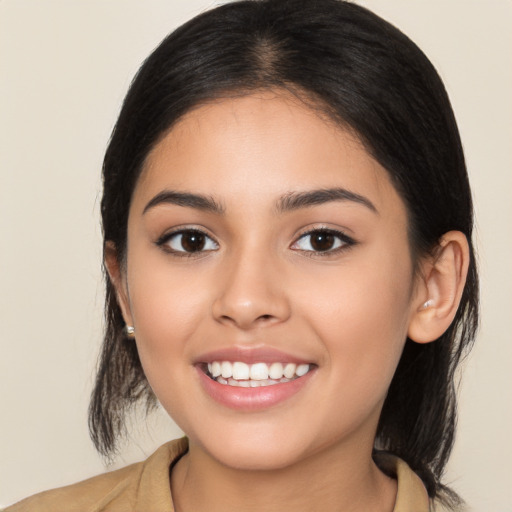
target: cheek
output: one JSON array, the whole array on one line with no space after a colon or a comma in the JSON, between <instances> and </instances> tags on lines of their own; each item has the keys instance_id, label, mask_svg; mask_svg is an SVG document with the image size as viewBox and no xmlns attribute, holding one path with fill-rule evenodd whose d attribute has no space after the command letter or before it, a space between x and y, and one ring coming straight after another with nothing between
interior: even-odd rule
<instances>
[{"instance_id":1,"label":"cheek","mask_svg":"<svg viewBox=\"0 0 512 512\"><path fill-rule=\"evenodd\" d=\"M130 307L134 320L138 350L146 374L150 383L161 376L166 379L177 377L180 370L175 363L189 359L190 347L188 341L193 337L198 325L207 313L207 287L200 285L198 273L190 273L183 269L172 269L161 256L146 253L140 256L132 253L130 262L133 272L128 268Z\"/></svg>"},{"instance_id":2,"label":"cheek","mask_svg":"<svg viewBox=\"0 0 512 512\"><path fill-rule=\"evenodd\" d=\"M339 381L338 386L348 385L358 391L352 396L363 395L367 397L383 398L395 371L406 339L410 308L412 270L408 260L389 252L385 255L351 264L330 274L329 279L309 275L303 282L303 289L310 291L302 297L302 314L315 331L315 336L325 344L324 363L332 368L331 378ZM342 391L349 398L349 392ZM396 261L403 261L402 266Z\"/></svg>"}]
</instances>

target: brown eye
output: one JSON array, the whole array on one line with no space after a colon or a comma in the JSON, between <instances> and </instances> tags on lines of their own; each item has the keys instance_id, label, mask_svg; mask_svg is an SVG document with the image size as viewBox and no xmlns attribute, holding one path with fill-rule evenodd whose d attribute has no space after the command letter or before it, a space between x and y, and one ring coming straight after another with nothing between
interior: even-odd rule
<instances>
[{"instance_id":1,"label":"brown eye","mask_svg":"<svg viewBox=\"0 0 512 512\"><path fill-rule=\"evenodd\" d=\"M188 232L182 234L181 239L181 245L185 251L190 252L194 252L199 251L203 249L205 244L205 237L202 233L196 232Z\"/></svg>"},{"instance_id":2,"label":"brown eye","mask_svg":"<svg viewBox=\"0 0 512 512\"><path fill-rule=\"evenodd\" d=\"M335 230L325 229L315 229L301 236L290 248L295 249L305 252L318 253L334 253L338 249L348 248L356 243L354 240L343 233Z\"/></svg>"},{"instance_id":3,"label":"brown eye","mask_svg":"<svg viewBox=\"0 0 512 512\"><path fill-rule=\"evenodd\" d=\"M311 247L316 251L324 251L329 250L333 248L335 242L335 238L333 234L326 232L317 232L312 234L310 240Z\"/></svg>"},{"instance_id":4,"label":"brown eye","mask_svg":"<svg viewBox=\"0 0 512 512\"><path fill-rule=\"evenodd\" d=\"M167 235L157 242L158 245L165 246L169 248L172 252L179 253L194 253L218 249L217 243L200 230L184 230Z\"/></svg>"}]
</instances>

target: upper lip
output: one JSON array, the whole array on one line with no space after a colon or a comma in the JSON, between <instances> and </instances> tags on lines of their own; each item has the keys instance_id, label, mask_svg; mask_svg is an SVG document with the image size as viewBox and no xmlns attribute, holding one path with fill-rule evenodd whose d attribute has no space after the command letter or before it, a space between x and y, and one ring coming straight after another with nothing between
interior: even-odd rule
<instances>
[{"instance_id":1,"label":"upper lip","mask_svg":"<svg viewBox=\"0 0 512 512\"><path fill-rule=\"evenodd\" d=\"M220 361L243 362L247 364L252 364L260 362L267 363L279 362L284 363L307 364L311 363L311 360L304 359L268 346L250 347L233 346L231 347L223 348L208 352L200 355L194 359L194 364L205 363L210 363L216 361Z\"/></svg>"}]
</instances>

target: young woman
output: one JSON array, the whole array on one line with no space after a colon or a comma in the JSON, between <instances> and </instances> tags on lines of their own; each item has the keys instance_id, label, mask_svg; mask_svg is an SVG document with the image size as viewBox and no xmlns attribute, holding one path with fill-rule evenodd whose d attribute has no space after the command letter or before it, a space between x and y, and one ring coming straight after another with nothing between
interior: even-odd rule
<instances>
[{"instance_id":1,"label":"young woman","mask_svg":"<svg viewBox=\"0 0 512 512\"><path fill-rule=\"evenodd\" d=\"M443 85L428 59L405 35L364 8L337 0L266 0L229 3L194 18L167 37L142 66L127 95L105 157L102 208L105 265L107 272L107 326L99 370L90 410L90 429L99 452L111 455L123 430L125 412L141 400L151 407L159 401L188 437L166 444L144 462L24 500L6 510L149 511L297 510L402 512L455 509L461 502L440 480L453 443L456 402L453 373L472 342L477 322L477 278L471 239L473 223L471 197L458 130Z\"/></svg>"}]
</instances>

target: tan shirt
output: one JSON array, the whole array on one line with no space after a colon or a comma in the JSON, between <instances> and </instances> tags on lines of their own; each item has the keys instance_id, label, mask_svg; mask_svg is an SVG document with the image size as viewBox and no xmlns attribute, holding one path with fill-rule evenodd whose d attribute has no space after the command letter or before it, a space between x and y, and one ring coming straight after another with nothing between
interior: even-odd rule
<instances>
[{"instance_id":1,"label":"tan shirt","mask_svg":"<svg viewBox=\"0 0 512 512\"><path fill-rule=\"evenodd\" d=\"M40 493L7 508L4 512L156 512L174 512L169 480L169 467L187 451L188 443L186 437L165 444L146 460L121 469L100 475L73 485ZM394 512L429 512L429 500L425 489L420 479L408 466L405 462L395 457L386 456L386 466L390 466L397 476L398 490Z\"/></svg>"}]
</instances>

